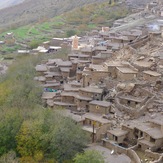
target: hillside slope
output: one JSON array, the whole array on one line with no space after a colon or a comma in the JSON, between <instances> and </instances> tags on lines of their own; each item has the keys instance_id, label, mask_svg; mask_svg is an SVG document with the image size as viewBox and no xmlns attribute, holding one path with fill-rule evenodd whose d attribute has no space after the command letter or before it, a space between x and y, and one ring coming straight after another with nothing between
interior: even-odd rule
<instances>
[{"instance_id":1,"label":"hillside slope","mask_svg":"<svg viewBox=\"0 0 163 163\"><path fill-rule=\"evenodd\" d=\"M0 10L0 28L4 28L9 27L11 28L27 24L43 19L47 19L71 10L77 7L80 7L86 4L97 2L105 2L106 0L62 0L36 0L38 1L30 0L25 0L24 2L12 7Z\"/></svg>"}]
</instances>

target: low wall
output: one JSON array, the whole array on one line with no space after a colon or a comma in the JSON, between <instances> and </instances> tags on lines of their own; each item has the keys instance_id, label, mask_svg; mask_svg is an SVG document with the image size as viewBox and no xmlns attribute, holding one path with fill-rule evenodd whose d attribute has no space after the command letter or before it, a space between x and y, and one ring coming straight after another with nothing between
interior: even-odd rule
<instances>
[{"instance_id":1,"label":"low wall","mask_svg":"<svg viewBox=\"0 0 163 163\"><path fill-rule=\"evenodd\" d=\"M158 160L153 162L154 163L163 163L163 154Z\"/></svg>"},{"instance_id":2,"label":"low wall","mask_svg":"<svg viewBox=\"0 0 163 163\"><path fill-rule=\"evenodd\" d=\"M154 160L159 160L162 155L158 153L153 152L149 150L145 150L145 155L150 158L154 158Z\"/></svg>"},{"instance_id":3,"label":"low wall","mask_svg":"<svg viewBox=\"0 0 163 163\"><path fill-rule=\"evenodd\" d=\"M107 143L106 141L106 147L110 149L114 149L115 152L118 153L127 155L132 161L134 163L141 163L141 160L140 159L134 150L130 149L127 149L120 146L116 144L114 144L108 141Z\"/></svg>"},{"instance_id":4,"label":"low wall","mask_svg":"<svg viewBox=\"0 0 163 163\"><path fill-rule=\"evenodd\" d=\"M140 159L134 150L130 149L128 149L127 152L127 156L130 157L131 160L135 163L141 163L141 160Z\"/></svg>"}]
</instances>

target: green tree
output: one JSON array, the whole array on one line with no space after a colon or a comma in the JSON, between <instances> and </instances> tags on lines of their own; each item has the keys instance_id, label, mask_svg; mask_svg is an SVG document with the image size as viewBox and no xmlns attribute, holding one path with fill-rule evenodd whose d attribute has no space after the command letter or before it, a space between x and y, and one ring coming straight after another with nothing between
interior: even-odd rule
<instances>
[{"instance_id":1,"label":"green tree","mask_svg":"<svg viewBox=\"0 0 163 163\"><path fill-rule=\"evenodd\" d=\"M83 153L79 154L76 155L74 159L74 163L104 163L104 159L102 155L97 151L93 150L87 150Z\"/></svg>"},{"instance_id":2,"label":"green tree","mask_svg":"<svg viewBox=\"0 0 163 163\"><path fill-rule=\"evenodd\" d=\"M64 117L59 114L55 112L53 114L50 110L48 114L47 112L45 118L44 117L45 122L44 123L44 127L43 127L46 132L46 133L43 137L44 143L45 145L44 146L47 150L49 153L51 157L52 157L59 161L57 162L62 162L67 160L71 160L77 153L83 151L83 150L86 146L88 138L87 136L81 128L81 126L76 124L75 123L74 121L69 118Z\"/></svg>"},{"instance_id":3,"label":"green tree","mask_svg":"<svg viewBox=\"0 0 163 163\"><path fill-rule=\"evenodd\" d=\"M74 30L68 30L66 33L67 37L70 37L76 34L76 31Z\"/></svg>"},{"instance_id":4,"label":"green tree","mask_svg":"<svg viewBox=\"0 0 163 163\"><path fill-rule=\"evenodd\" d=\"M41 42L38 40L34 40L29 43L29 48L32 49L37 48L40 44Z\"/></svg>"},{"instance_id":5,"label":"green tree","mask_svg":"<svg viewBox=\"0 0 163 163\"><path fill-rule=\"evenodd\" d=\"M18 109L4 109L6 110L1 110L0 119L0 155L1 155L10 151L11 150L16 150L16 142L15 137L20 128L21 125L23 120L20 113Z\"/></svg>"}]
</instances>

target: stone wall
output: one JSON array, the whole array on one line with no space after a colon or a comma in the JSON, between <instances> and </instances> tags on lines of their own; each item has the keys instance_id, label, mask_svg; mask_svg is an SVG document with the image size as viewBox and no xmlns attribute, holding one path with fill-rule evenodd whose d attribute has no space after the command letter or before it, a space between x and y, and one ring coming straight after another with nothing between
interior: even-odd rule
<instances>
[{"instance_id":1,"label":"stone wall","mask_svg":"<svg viewBox=\"0 0 163 163\"><path fill-rule=\"evenodd\" d=\"M155 160L159 160L161 156L161 154L153 152L150 150L145 150L145 155L150 158L154 158Z\"/></svg>"},{"instance_id":2,"label":"stone wall","mask_svg":"<svg viewBox=\"0 0 163 163\"><path fill-rule=\"evenodd\" d=\"M112 143L108 141L108 143L107 141L105 146L110 149L114 149L114 151L121 154L125 154L131 159L133 163L141 163L141 160L140 159L134 150L130 149L127 149Z\"/></svg>"}]
</instances>

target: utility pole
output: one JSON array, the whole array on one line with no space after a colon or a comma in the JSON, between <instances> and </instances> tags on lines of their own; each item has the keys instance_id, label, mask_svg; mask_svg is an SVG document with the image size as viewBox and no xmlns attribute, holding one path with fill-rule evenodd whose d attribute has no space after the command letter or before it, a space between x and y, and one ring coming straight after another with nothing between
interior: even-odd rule
<instances>
[{"instance_id":1,"label":"utility pole","mask_svg":"<svg viewBox=\"0 0 163 163\"><path fill-rule=\"evenodd\" d=\"M95 141L95 126L96 122L94 120L93 123L93 132L92 139L92 143L96 142Z\"/></svg>"}]
</instances>

